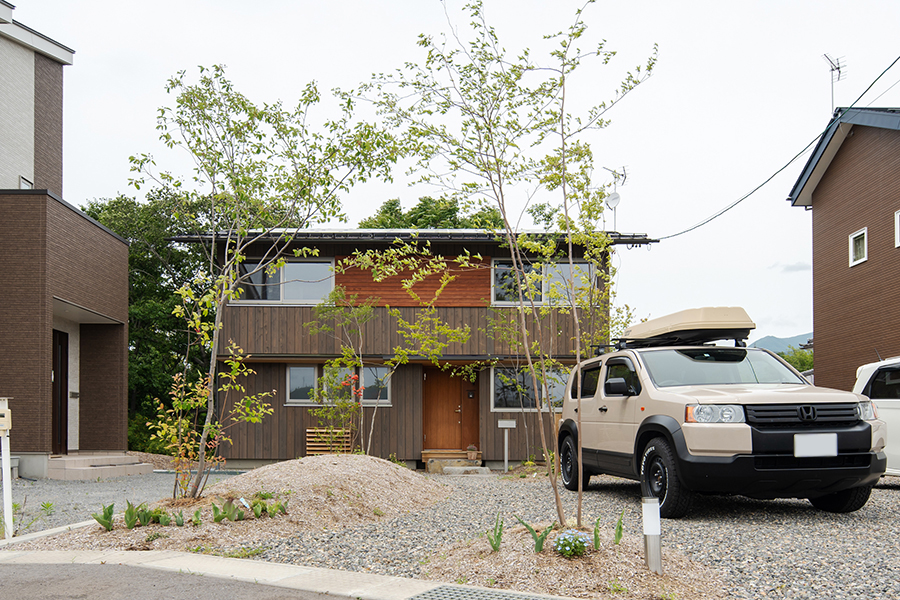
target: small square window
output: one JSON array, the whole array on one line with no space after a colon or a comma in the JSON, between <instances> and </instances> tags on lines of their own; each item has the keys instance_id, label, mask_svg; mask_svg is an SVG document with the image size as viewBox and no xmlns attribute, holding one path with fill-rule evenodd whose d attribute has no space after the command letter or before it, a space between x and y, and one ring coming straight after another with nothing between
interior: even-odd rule
<instances>
[{"instance_id":1,"label":"small square window","mask_svg":"<svg viewBox=\"0 0 900 600\"><path fill-rule=\"evenodd\" d=\"M849 264L851 267L866 261L867 259L867 228L863 228L849 236Z\"/></svg>"},{"instance_id":2,"label":"small square window","mask_svg":"<svg viewBox=\"0 0 900 600\"><path fill-rule=\"evenodd\" d=\"M894 213L895 237L895 247L900 247L900 210Z\"/></svg>"}]
</instances>

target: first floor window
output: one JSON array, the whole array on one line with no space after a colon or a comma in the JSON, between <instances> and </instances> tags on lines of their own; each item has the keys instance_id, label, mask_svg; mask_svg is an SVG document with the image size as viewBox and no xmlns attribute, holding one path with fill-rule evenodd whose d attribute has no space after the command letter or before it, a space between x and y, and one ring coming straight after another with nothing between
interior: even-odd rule
<instances>
[{"instance_id":1,"label":"first floor window","mask_svg":"<svg viewBox=\"0 0 900 600\"><path fill-rule=\"evenodd\" d=\"M850 267L851 267L867 260L867 228L863 228L849 236Z\"/></svg>"},{"instance_id":2,"label":"first floor window","mask_svg":"<svg viewBox=\"0 0 900 600\"><path fill-rule=\"evenodd\" d=\"M493 409L497 411L520 410L536 410L536 395L534 391L533 378L528 368L504 367L494 367L492 371L493 393ZM547 385L549 392L548 401L543 403L545 407L549 403L556 410L561 408L568 373L554 369L548 371L548 378ZM542 396L544 387L540 380L540 371L538 371L538 382Z\"/></svg>"},{"instance_id":3,"label":"first floor window","mask_svg":"<svg viewBox=\"0 0 900 600\"><path fill-rule=\"evenodd\" d=\"M288 386L289 392L287 404L310 405L316 404L316 390L322 390L320 396L341 395L349 399L354 392L362 386L361 401L363 405L390 406L389 368L382 365L367 365L361 369L338 368L332 370L324 365L290 365L288 369Z\"/></svg>"},{"instance_id":4,"label":"first floor window","mask_svg":"<svg viewBox=\"0 0 900 600\"><path fill-rule=\"evenodd\" d=\"M288 403L309 403L314 402L314 397L313 390L315 389L317 380L317 367L313 365L304 365L302 366L293 366L289 367L289 390Z\"/></svg>"}]
</instances>

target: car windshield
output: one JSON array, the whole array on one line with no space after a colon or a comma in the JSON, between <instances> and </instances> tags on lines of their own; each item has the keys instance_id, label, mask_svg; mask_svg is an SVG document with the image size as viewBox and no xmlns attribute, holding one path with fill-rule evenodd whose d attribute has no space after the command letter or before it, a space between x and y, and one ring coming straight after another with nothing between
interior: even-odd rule
<instances>
[{"instance_id":1,"label":"car windshield","mask_svg":"<svg viewBox=\"0 0 900 600\"><path fill-rule=\"evenodd\" d=\"M769 384L796 384L808 383L771 355L761 350L724 347L706 347L685 349L654 349L641 352L641 356L655 385L659 387L667 387L687 385Z\"/></svg>"}]
</instances>

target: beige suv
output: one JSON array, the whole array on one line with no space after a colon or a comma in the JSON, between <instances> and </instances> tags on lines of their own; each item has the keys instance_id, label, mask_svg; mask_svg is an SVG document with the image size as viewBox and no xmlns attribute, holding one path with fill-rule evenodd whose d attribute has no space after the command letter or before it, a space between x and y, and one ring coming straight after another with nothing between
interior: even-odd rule
<instances>
[{"instance_id":1,"label":"beige suv","mask_svg":"<svg viewBox=\"0 0 900 600\"><path fill-rule=\"evenodd\" d=\"M580 478L585 489L591 475L603 473L641 481L643 494L659 497L661 516L674 519L687 513L694 493L739 494L756 498L805 497L818 509L833 512L852 512L865 505L873 485L885 471L885 425L878 419L874 404L861 395L813 386L785 361L764 349L746 348L743 342L755 326L743 309L714 307L688 310L631 327L611 352L584 361L573 369L568 381L559 432L559 448L564 486L576 491ZM579 473L577 447L582 442L583 470ZM712 341L734 340L734 346L712 345Z\"/></svg>"}]
</instances>

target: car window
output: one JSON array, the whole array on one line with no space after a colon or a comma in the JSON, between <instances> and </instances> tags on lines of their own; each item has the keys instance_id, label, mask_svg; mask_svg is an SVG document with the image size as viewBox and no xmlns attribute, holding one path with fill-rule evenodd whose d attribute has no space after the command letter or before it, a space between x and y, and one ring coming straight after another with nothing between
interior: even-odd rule
<instances>
[{"instance_id":1,"label":"car window","mask_svg":"<svg viewBox=\"0 0 900 600\"><path fill-rule=\"evenodd\" d=\"M900 399L900 366L879 369L870 381L863 393L871 399Z\"/></svg>"},{"instance_id":2,"label":"car window","mask_svg":"<svg viewBox=\"0 0 900 600\"><path fill-rule=\"evenodd\" d=\"M600 364L581 371L582 379L581 398L586 399L593 398L597 389L600 376ZM570 393L570 397L574 399L578 397L577 381L573 383Z\"/></svg>"},{"instance_id":3,"label":"car window","mask_svg":"<svg viewBox=\"0 0 900 600\"><path fill-rule=\"evenodd\" d=\"M641 353L649 374L655 385L662 387L686 385L770 384L798 384L807 382L766 351L752 349L715 347L684 349L659 349L649 350Z\"/></svg>"}]
</instances>

